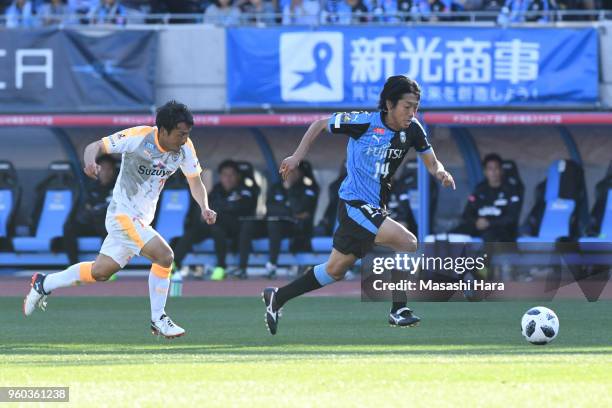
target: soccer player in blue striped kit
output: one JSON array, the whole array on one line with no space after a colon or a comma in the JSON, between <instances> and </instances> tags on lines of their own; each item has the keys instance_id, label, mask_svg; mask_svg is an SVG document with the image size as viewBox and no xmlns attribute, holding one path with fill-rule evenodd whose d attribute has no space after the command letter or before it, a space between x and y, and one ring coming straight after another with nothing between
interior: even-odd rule
<instances>
[{"instance_id":1,"label":"soccer player in blue striped kit","mask_svg":"<svg viewBox=\"0 0 612 408\"><path fill-rule=\"evenodd\" d=\"M388 77L381 93L378 112L335 113L328 119L317 120L311 124L293 155L283 160L279 171L283 178L296 169L316 139L325 129L334 134L345 134L349 136L347 148L347 175L339 190L338 227L333 238L333 248L328 261L309 269L305 274L281 288L270 287L263 290L262 296L266 307L265 317L268 329L273 336L277 331L280 308L291 299L342 279L347 271L370 250L373 244L388 247L398 252L414 252L417 248L417 238L401 224L387 217L386 206L391 187L391 180L410 148L415 148L429 171L445 186L455 188L454 179L437 158L427 139L424 129L415 117L419 105L421 90L416 82L402 75ZM394 299L388 322L395 326L415 326L420 320L406 305L406 297L400 300Z\"/></svg>"}]
</instances>

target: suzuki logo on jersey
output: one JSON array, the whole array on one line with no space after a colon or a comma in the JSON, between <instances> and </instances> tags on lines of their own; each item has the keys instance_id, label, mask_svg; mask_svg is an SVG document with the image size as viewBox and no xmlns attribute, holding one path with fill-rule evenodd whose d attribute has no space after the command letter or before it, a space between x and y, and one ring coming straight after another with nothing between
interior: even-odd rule
<instances>
[{"instance_id":1,"label":"suzuki logo on jersey","mask_svg":"<svg viewBox=\"0 0 612 408\"><path fill-rule=\"evenodd\" d=\"M138 168L138 173L142 175L167 177L174 173L170 170L166 170L166 166L161 162L152 164L153 169L149 169L145 166L141 164Z\"/></svg>"},{"instance_id":2,"label":"suzuki logo on jersey","mask_svg":"<svg viewBox=\"0 0 612 408\"><path fill-rule=\"evenodd\" d=\"M279 47L280 61L280 75L281 95L282 101L331 102L336 102L344 100L343 45L343 34L339 32L290 32L281 34Z\"/></svg>"}]
</instances>

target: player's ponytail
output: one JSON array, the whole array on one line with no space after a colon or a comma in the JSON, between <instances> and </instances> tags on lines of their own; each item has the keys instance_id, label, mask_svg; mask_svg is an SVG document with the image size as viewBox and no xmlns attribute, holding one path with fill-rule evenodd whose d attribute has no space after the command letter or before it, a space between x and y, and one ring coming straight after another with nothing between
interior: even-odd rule
<instances>
[{"instance_id":1,"label":"player's ponytail","mask_svg":"<svg viewBox=\"0 0 612 408\"><path fill-rule=\"evenodd\" d=\"M394 107L404 94L415 94L420 100L421 89L417 82L403 75L396 75L388 78L380 95L379 104L378 106L379 110L386 112L387 110L387 106L386 102L390 101Z\"/></svg>"}]
</instances>

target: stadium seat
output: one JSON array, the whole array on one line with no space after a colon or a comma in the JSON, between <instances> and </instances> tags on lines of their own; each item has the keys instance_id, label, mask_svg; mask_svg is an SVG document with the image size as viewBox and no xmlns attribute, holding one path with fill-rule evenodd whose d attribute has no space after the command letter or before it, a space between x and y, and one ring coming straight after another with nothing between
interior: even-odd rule
<instances>
[{"instance_id":1,"label":"stadium seat","mask_svg":"<svg viewBox=\"0 0 612 408\"><path fill-rule=\"evenodd\" d=\"M439 241L447 241L450 243L481 243L484 241L478 237L473 237L469 235L465 234L451 233L443 233L439 234L435 234L429 235L425 237L425 243L433 243Z\"/></svg>"},{"instance_id":2,"label":"stadium seat","mask_svg":"<svg viewBox=\"0 0 612 408\"><path fill-rule=\"evenodd\" d=\"M252 248L254 252L269 252L269 239L265 238L261 239L256 239L252 241ZM280 247L281 252L288 252L290 245L290 239L282 239L281 242L281 249Z\"/></svg>"},{"instance_id":3,"label":"stadium seat","mask_svg":"<svg viewBox=\"0 0 612 408\"><path fill-rule=\"evenodd\" d=\"M37 192L40 197L34 217L35 233L34 237L17 237L12 240L15 251L20 252L38 252L51 251L53 239L62 237L64 225L73 209L77 194L78 185L74 177L74 172L71 165L66 162L55 162L50 165L50 175L37 186Z\"/></svg>"},{"instance_id":4,"label":"stadium seat","mask_svg":"<svg viewBox=\"0 0 612 408\"><path fill-rule=\"evenodd\" d=\"M79 251L86 252L98 252L102 245L103 239L99 237L81 237L77 239Z\"/></svg>"},{"instance_id":5,"label":"stadium seat","mask_svg":"<svg viewBox=\"0 0 612 408\"><path fill-rule=\"evenodd\" d=\"M417 225L419 220L420 202L418 187L418 162L415 160L408 160L405 164L402 173L398 180L394 181L394 187L399 184L402 185L401 189L409 194L410 206ZM430 196L429 217L430 231L431 229L431 225L434 218L437 205L438 190L439 188L434 178L430 175Z\"/></svg>"},{"instance_id":6,"label":"stadium seat","mask_svg":"<svg viewBox=\"0 0 612 408\"><path fill-rule=\"evenodd\" d=\"M519 195L521 199L521 202L523 202L524 192L524 185L520 176L519 172L518 167L515 161L511 160L504 160L502 163L502 168L504 173L504 177L507 182L512 185L516 187L519 191Z\"/></svg>"},{"instance_id":7,"label":"stadium seat","mask_svg":"<svg viewBox=\"0 0 612 408\"><path fill-rule=\"evenodd\" d=\"M331 252L333 243L333 237L314 237L311 241L312 248L313 252L318 253L327 253Z\"/></svg>"},{"instance_id":8,"label":"stadium seat","mask_svg":"<svg viewBox=\"0 0 612 408\"><path fill-rule=\"evenodd\" d=\"M517 239L518 246L520 250L545 250L550 249L550 244L552 244L562 237L566 237L570 235L570 221L575 209L575 201L566 199L557 198L548 201L540 227L538 236L525 237L521 237Z\"/></svg>"},{"instance_id":9,"label":"stadium seat","mask_svg":"<svg viewBox=\"0 0 612 408\"><path fill-rule=\"evenodd\" d=\"M196 252L201 252L205 253L214 252L214 240L210 238L209 238L193 246L193 250Z\"/></svg>"},{"instance_id":10,"label":"stadium seat","mask_svg":"<svg viewBox=\"0 0 612 408\"><path fill-rule=\"evenodd\" d=\"M14 220L15 213L18 206L20 191L18 185L18 181L15 169L11 163L7 161L0 161L0 250L10 248L10 238L13 234Z\"/></svg>"},{"instance_id":11,"label":"stadium seat","mask_svg":"<svg viewBox=\"0 0 612 408\"><path fill-rule=\"evenodd\" d=\"M578 208L586 204L586 194L583 170L577 162L570 160L557 160L549 166L546 180L536 187L536 198L535 203L521 229L523 236L518 239L519 249L526 251L533 250L533 251L548 250L559 238L568 237L577 237L579 229Z\"/></svg>"},{"instance_id":12,"label":"stadium seat","mask_svg":"<svg viewBox=\"0 0 612 408\"><path fill-rule=\"evenodd\" d=\"M256 206L252 210L252 215L255 215L257 202L261 189L257 182L255 178L254 166L250 163L245 161L236 161L242 178L242 183L251 193L256 199L254 202Z\"/></svg>"},{"instance_id":13,"label":"stadium seat","mask_svg":"<svg viewBox=\"0 0 612 408\"><path fill-rule=\"evenodd\" d=\"M14 195L12 190L7 188L0 188L0 238L8 238L8 225L11 215L14 210Z\"/></svg>"},{"instance_id":14,"label":"stadium seat","mask_svg":"<svg viewBox=\"0 0 612 408\"><path fill-rule=\"evenodd\" d=\"M606 175L596 186L596 197L591 214L587 231L589 236L578 239L582 248L586 250L605 250L610 251L612 243L612 162L611 162Z\"/></svg>"},{"instance_id":15,"label":"stadium seat","mask_svg":"<svg viewBox=\"0 0 612 408\"><path fill-rule=\"evenodd\" d=\"M599 238L602 239L607 240L608 242L612 241L612 188L607 193L606 203L605 210L600 229L599 234Z\"/></svg>"},{"instance_id":16,"label":"stadium seat","mask_svg":"<svg viewBox=\"0 0 612 408\"><path fill-rule=\"evenodd\" d=\"M575 208L575 202L572 200L558 198L547 202L546 210L541 224L539 233L537 237L523 237L520 239L525 242L530 239L539 240L551 240L553 241L560 237L569 236L569 230L570 218Z\"/></svg>"},{"instance_id":17,"label":"stadium seat","mask_svg":"<svg viewBox=\"0 0 612 408\"><path fill-rule=\"evenodd\" d=\"M310 186L317 191L321 190L315 178L311 163L308 161L304 160L300 163L300 167L304 175L304 180L303 180L305 185Z\"/></svg>"},{"instance_id":18,"label":"stadium seat","mask_svg":"<svg viewBox=\"0 0 612 408\"><path fill-rule=\"evenodd\" d=\"M166 241L170 243L174 239L182 236L184 232L184 227L185 221L190 205L190 193L188 187L179 185L176 186L170 185L163 190L161 196L155 223L155 228ZM173 178L180 177L174 174Z\"/></svg>"},{"instance_id":19,"label":"stadium seat","mask_svg":"<svg viewBox=\"0 0 612 408\"><path fill-rule=\"evenodd\" d=\"M13 239L13 244L16 251L47 251L51 250L51 239L63 236L63 226L72 208L72 202L73 196L71 190L48 190L45 195L45 198L39 223L34 237L17 237Z\"/></svg>"}]
</instances>

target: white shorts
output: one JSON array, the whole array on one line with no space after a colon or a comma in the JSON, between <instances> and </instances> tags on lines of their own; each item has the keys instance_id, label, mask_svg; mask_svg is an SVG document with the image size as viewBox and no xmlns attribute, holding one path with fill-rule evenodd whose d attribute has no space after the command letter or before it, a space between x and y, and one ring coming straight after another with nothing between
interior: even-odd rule
<instances>
[{"instance_id":1,"label":"white shorts","mask_svg":"<svg viewBox=\"0 0 612 408\"><path fill-rule=\"evenodd\" d=\"M146 225L138 219L125 214L109 215L106 218L105 224L108 234L105 239L100 250L101 254L111 257L116 262L123 268L130 260L134 255L140 255L140 251L150 240L156 236L160 236L150 225Z\"/></svg>"}]
</instances>

